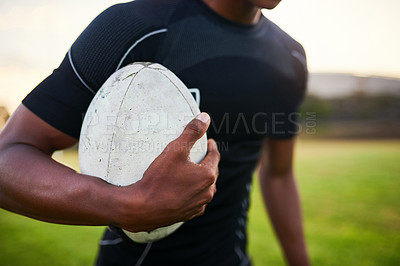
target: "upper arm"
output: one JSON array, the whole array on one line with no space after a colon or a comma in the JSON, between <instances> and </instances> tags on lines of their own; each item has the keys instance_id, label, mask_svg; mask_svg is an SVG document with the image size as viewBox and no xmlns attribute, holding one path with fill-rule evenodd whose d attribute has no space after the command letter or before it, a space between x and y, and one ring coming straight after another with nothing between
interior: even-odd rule
<instances>
[{"instance_id":1,"label":"upper arm","mask_svg":"<svg viewBox=\"0 0 400 266\"><path fill-rule=\"evenodd\" d=\"M74 43L59 67L47 78L36 87L23 101L24 106L38 116L48 124L61 131L77 139L79 138L82 122L88 107L95 94L110 75L114 72L126 53L143 35L154 30L147 23L148 18L141 12L142 5L146 5L146 1L134 2L116 5L103 12L91 22ZM149 57L143 61L155 61Z\"/></svg>"},{"instance_id":2,"label":"upper arm","mask_svg":"<svg viewBox=\"0 0 400 266\"><path fill-rule=\"evenodd\" d=\"M260 159L260 176L287 176L293 172L293 159L295 140L297 138L282 139L266 138L263 142L262 149L262 153Z\"/></svg>"},{"instance_id":3,"label":"upper arm","mask_svg":"<svg viewBox=\"0 0 400 266\"><path fill-rule=\"evenodd\" d=\"M7 148L13 145L23 144L31 146L40 150L45 153L51 155L54 151L69 147L77 143L78 140L64 133L45 122L23 105L21 104L8 121L5 127L0 134L0 150Z\"/></svg>"}]
</instances>

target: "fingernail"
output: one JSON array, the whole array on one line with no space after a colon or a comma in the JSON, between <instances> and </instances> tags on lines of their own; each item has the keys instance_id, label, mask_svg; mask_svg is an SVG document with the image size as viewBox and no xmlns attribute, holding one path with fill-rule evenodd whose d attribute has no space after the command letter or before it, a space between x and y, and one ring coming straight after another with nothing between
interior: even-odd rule
<instances>
[{"instance_id":1,"label":"fingernail","mask_svg":"<svg viewBox=\"0 0 400 266\"><path fill-rule=\"evenodd\" d=\"M208 123L210 119L210 118L208 114L203 112L204 113L199 113L201 114L197 115L195 119L197 119L203 122L204 123Z\"/></svg>"}]
</instances>

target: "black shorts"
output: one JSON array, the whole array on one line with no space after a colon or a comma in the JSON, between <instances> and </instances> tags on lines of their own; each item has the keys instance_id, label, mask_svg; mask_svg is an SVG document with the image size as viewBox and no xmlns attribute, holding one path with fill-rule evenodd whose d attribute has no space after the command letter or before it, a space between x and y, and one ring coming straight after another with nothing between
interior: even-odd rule
<instances>
[{"instance_id":1,"label":"black shorts","mask_svg":"<svg viewBox=\"0 0 400 266\"><path fill-rule=\"evenodd\" d=\"M147 265L158 266L177 266L181 265L183 266L192 265L190 266L199 265L205 265L204 262L200 263L196 260L183 262L178 259L174 260L170 258L166 259L159 255L152 254L152 247L153 243L141 244L133 243L133 241L127 241L117 233L108 228L105 233L101 241L98 255L96 263L97 266L112 266L110 265L119 266L143 266ZM236 254L232 254L231 259L225 256L216 262L207 262L206 266L217 265L236 266L250 266L251 264L247 255L238 263ZM220 263L222 259L224 262ZM175 253L179 255L179 252Z\"/></svg>"}]
</instances>

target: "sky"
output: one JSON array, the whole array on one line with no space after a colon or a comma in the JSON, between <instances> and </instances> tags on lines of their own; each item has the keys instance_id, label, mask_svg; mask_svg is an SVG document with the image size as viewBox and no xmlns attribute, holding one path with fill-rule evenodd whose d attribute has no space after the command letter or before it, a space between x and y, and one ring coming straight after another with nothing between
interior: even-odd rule
<instances>
[{"instance_id":1,"label":"sky","mask_svg":"<svg viewBox=\"0 0 400 266\"><path fill-rule=\"evenodd\" d=\"M360 75L380 75L400 78L400 35L398 29L400 25L400 0L337 0L333 1L323 0L282 0L281 4L275 10L263 10L264 15L277 24L305 47L310 72L331 72L350 73ZM104 0L87 0L83 1L73 0L1 0L0 5L0 105L6 105L11 112L15 109L26 94L51 73L53 69L57 67L73 42L94 17L107 7L122 1Z\"/></svg>"}]
</instances>

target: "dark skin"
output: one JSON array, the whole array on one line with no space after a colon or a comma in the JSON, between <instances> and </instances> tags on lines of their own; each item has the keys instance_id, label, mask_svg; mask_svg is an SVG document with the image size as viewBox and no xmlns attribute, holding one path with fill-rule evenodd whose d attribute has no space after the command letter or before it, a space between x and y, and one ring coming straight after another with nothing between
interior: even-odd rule
<instances>
[{"instance_id":1,"label":"dark skin","mask_svg":"<svg viewBox=\"0 0 400 266\"><path fill-rule=\"evenodd\" d=\"M259 19L261 15L261 8L274 9L280 2L280 0L234 0L236 1L228 0L203 0L207 5L222 16L232 21L244 24L255 24Z\"/></svg>"},{"instance_id":2,"label":"dark skin","mask_svg":"<svg viewBox=\"0 0 400 266\"><path fill-rule=\"evenodd\" d=\"M305 242L304 237L300 201L293 168L293 159L295 139L281 140L268 138L264 140L262 151L262 155L260 159L259 172L260 183L265 205L288 264L301 266L310 264ZM261 8L273 9L279 4L280 0L202 0L210 7L219 14L232 21L245 24L253 24L257 23L261 15Z\"/></svg>"},{"instance_id":3,"label":"dark skin","mask_svg":"<svg viewBox=\"0 0 400 266\"><path fill-rule=\"evenodd\" d=\"M0 135L0 207L27 216L44 221L64 224L87 225L115 225L134 232L151 230L180 221L187 221L204 213L205 207L212 199L216 191L215 184L218 174L219 155L215 141L208 140L208 154L200 164L189 162L189 153L191 145L204 134L210 123L209 119L205 123L197 119L190 122L180 137L169 144L160 156L149 167L141 181L126 187L117 187L109 184L98 178L80 174L52 159L51 154L56 150L63 149L75 144L77 140L59 131L42 120L21 104L10 119Z\"/></svg>"},{"instance_id":4,"label":"dark skin","mask_svg":"<svg viewBox=\"0 0 400 266\"><path fill-rule=\"evenodd\" d=\"M265 204L271 221L279 240L287 261L289 265L310 265L304 237L302 219L299 195L295 179L295 175L293 169L293 156L295 143L294 139L285 140L269 139L265 139L263 144L262 155L260 159L259 176L260 184Z\"/></svg>"},{"instance_id":5,"label":"dark skin","mask_svg":"<svg viewBox=\"0 0 400 266\"><path fill-rule=\"evenodd\" d=\"M199 164L191 163L188 158L190 144L201 137L208 128L210 121L193 120L178 139L172 142L168 147L151 165L141 181L126 187L118 187L108 184L99 178L80 174L52 159L51 155L54 151L67 148L75 144L77 140L59 131L39 118L25 107L21 105L12 116L0 135L0 207L27 216L44 221L63 224L86 225L115 225L134 232L150 230L181 221L187 221L203 213L206 205L210 202L216 191L215 185L218 174L219 154L214 140L208 140L208 156ZM289 265L309 265L303 234L300 204L293 171L293 154L295 139L283 140L266 139L263 145L259 175L265 203L273 225L281 244ZM276 0L203 0L215 11L230 20L241 23L255 24L261 16L261 8L273 8L280 2Z\"/></svg>"}]
</instances>

